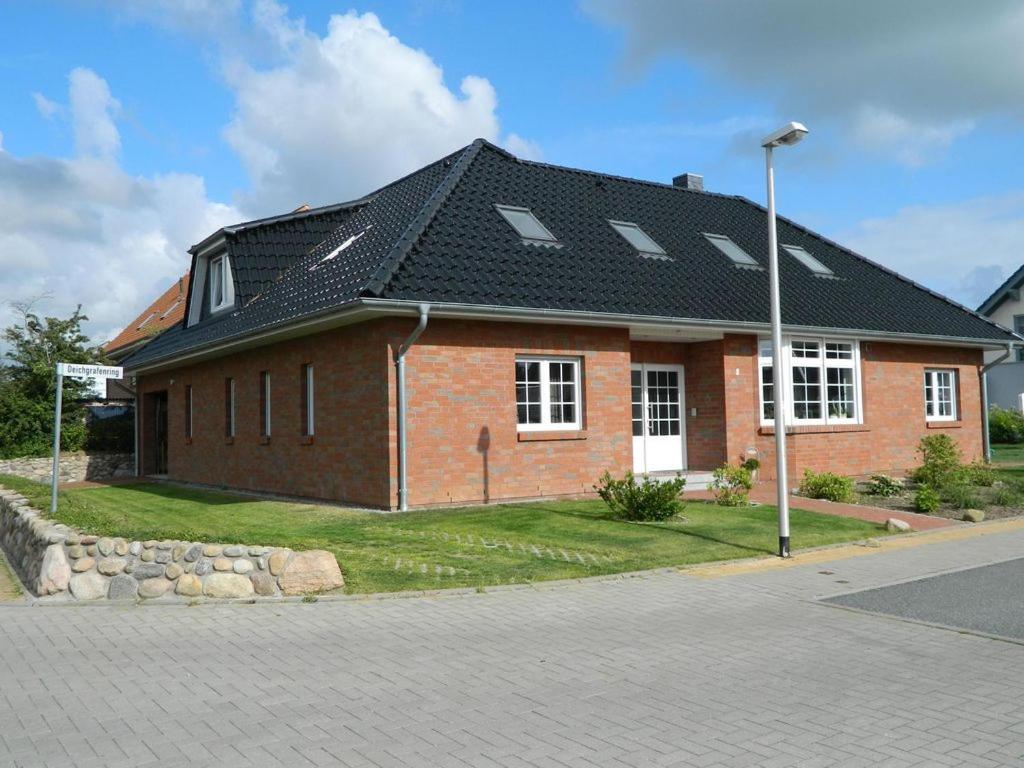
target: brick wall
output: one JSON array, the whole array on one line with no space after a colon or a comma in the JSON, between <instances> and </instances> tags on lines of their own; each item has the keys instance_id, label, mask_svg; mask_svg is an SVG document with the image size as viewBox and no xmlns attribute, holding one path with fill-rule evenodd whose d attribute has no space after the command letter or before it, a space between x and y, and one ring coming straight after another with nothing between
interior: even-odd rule
<instances>
[{"instance_id":1,"label":"brick wall","mask_svg":"<svg viewBox=\"0 0 1024 768\"><path fill-rule=\"evenodd\" d=\"M685 344L630 342L627 330L434 319L407 357L410 505L419 506L586 494L605 468L619 474L632 466L629 369L632 361L684 365L688 467L705 470L756 452L762 460L764 478L774 475L773 434L759 426L755 336L727 335L721 340ZM139 379L140 394L168 391L169 476L175 479L393 508L397 505L397 439L395 373L390 354L415 327L415 318L388 318L273 345ZM981 455L980 397L977 374L980 351L864 341L861 348L865 425L832 428L798 428L788 441L793 478L807 468L853 474L903 471L915 465L919 437L941 427L959 440L968 459ZM517 433L513 366L517 354L573 356L581 358L585 421L579 433ZM959 372L959 421L951 424L925 424L922 379L925 366L955 366ZM300 383L302 363L315 365L316 436L311 440L302 438ZM259 437L259 371L271 371L272 436L268 442ZM141 412L142 466L152 472L153 413L144 398ZM225 439L224 379L236 379L236 437ZM193 439L184 434L184 391L189 384L193 392Z\"/></svg>"},{"instance_id":2,"label":"brick wall","mask_svg":"<svg viewBox=\"0 0 1024 768\"><path fill-rule=\"evenodd\" d=\"M619 473L631 467L632 449L630 405L630 346L627 330L523 324L433 320L407 357L410 505L415 506L588 493L604 469ZM517 354L572 356L581 358L584 389L584 421L581 433L517 433L514 368ZM407 323L389 339L393 347L401 342L410 329Z\"/></svg>"},{"instance_id":3,"label":"brick wall","mask_svg":"<svg viewBox=\"0 0 1024 768\"><path fill-rule=\"evenodd\" d=\"M139 395L164 390L168 391L168 473L171 479L327 499L372 506L388 506L390 494L388 445L389 417L387 371L390 367L385 337L387 322L370 322L263 347L164 373L140 376ZM315 435L312 440L302 437L300 369L305 362L314 364L315 396ZM271 439L262 441L259 432L259 372L266 370L271 374ZM235 377L236 433L233 441L225 437L225 378ZM156 422L150 409L143 407L141 464L152 472L152 445L150 439ZM189 384L193 393L193 437L190 443L185 439L184 391Z\"/></svg>"},{"instance_id":4,"label":"brick wall","mask_svg":"<svg viewBox=\"0 0 1024 768\"><path fill-rule=\"evenodd\" d=\"M966 460L982 458L981 398L978 371L983 357L980 350L867 341L860 343L864 425L823 427L797 427L788 435L787 450L789 473L795 485L805 468L851 475L863 475L880 472L902 474L919 464L917 446L921 437L943 430L958 440ZM727 451L730 461L738 462L755 450L762 460L762 478L774 478L774 432L759 427L756 340L753 336L729 335L725 340ZM958 422L927 422L924 415L923 374L925 367L955 368L958 380Z\"/></svg>"}]
</instances>

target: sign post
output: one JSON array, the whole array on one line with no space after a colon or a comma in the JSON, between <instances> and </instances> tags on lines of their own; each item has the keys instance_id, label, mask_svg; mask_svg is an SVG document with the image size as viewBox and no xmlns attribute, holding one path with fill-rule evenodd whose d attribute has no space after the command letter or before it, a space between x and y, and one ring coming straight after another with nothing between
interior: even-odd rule
<instances>
[{"instance_id":1,"label":"sign post","mask_svg":"<svg viewBox=\"0 0 1024 768\"><path fill-rule=\"evenodd\" d=\"M60 442L63 380L65 375L77 378L93 377L105 379L110 378L123 379L123 369L119 367L58 362L56 370L56 389L52 472L51 489L51 501L50 510L51 514L56 513L59 472Z\"/></svg>"}]
</instances>

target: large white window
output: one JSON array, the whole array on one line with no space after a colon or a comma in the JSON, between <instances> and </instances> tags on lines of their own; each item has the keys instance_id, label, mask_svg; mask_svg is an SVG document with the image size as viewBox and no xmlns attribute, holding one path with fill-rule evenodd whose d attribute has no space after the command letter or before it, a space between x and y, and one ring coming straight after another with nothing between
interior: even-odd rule
<instances>
[{"instance_id":1,"label":"large white window","mask_svg":"<svg viewBox=\"0 0 1024 768\"><path fill-rule=\"evenodd\" d=\"M956 372L951 369L934 369L924 371L924 389L926 418L930 421L953 421L957 419L956 406Z\"/></svg>"},{"instance_id":2,"label":"large white window","mask_svg":"<svg viewBox=\"0 0 1024 768\"><path fill-rule=\"evenodd\" d=\"M859 349L856 341L815 338L787 338L783 340L782 365L783 381L789 396L786 418L787 423L824 425L862 422L860 390ZM774 423L776 410L773 377L773 361L771 341L764 340L759 343L759 387L762 423L769 424Z\"/></svg>"},{"instance_id":3,"label":"large white window","mask_svg":"<svg viewBox=\"0 0 1024 768\"><path fill-rule=\"evenodd\" d=\"M210 259L209 266L209 303L210 311L214 312L232 306L234 299L229 264L226 256L222 255Z\"/></svg>"},{"instance_id":4,"label":"large white window","mask_svg":"<svg viewBox=\"0 0 1024 768\"><path fill-rule=\"evenodd\" d=\"M581 428L581 391L578 359L569 358L524 358L517 358L515 365L517 418L519 431L562 430L577 430Z\"/></svg>"}]
</instances>

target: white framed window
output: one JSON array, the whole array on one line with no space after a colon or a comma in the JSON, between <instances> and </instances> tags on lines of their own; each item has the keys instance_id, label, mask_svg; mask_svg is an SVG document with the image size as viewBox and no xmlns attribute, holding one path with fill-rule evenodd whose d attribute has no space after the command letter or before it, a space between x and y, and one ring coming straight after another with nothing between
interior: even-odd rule
<instances>
[{"instance_id":1,"label":"white framed window","mask_svg":"<svg viewBox=\"0 0 1024 768\"><path fill-rule=\"evenodd\" d=\"M557 244L557 239L533 213L529 208L499 204L494 204L498 211L526 243Z\"/></svg>"},{"instance_id":2,"label":"white framed window","mask_svg":"<svg viewBox=\"0 0 1024 768\"><path fill-rule=\"evenodd\" d=\"M924 373L924 391L926 420L931 421L953 421L957 420L956 395L956 371L952 369L927 369Z\"/></svg>"},{"instance_id":3,"label":"white framed window","mask_svg":"<svg viewBox=\"0 0 1024 768\"><path fill-rule=\"evenodd\" d=\"M668 259L667 255L664 249L636 224L631 222L608 220L613 229L619 234L643 256Z\"/></svg>"},{"instance_id":4,"label":"white framed window","mask_svg":"<svg viewBox=\"0 0 1024 768\"><path fill-rule=\"evenodd\" d=\"M519 357L515 363L517 422L519 431L568 430L577 430L581 428L581 415L582 403L579 359L573 358Z\"/></svg>"},{"instance_id":5,"label":"white framed window","mask_svg":"<svg viewBox=\"0 0 1024 768\"><path fill-rule=\"evenodd\" d=\"M782 362L782 381L788 396L786 421L793 424L822 425L862 423L859 344L853 340L796 337L783 339ZM759 394L762 424L773 424L776 414L772 346L770 340L760 340L759 345Z\"/></svg>"},{"instance_id":6,"label":"white framed window","mask_svg":"<svg viewBox=\"0 0 1024 768\"><path fill-rule=\"evenodd\" d=\"M232 306L234 301L233 287L229 262L226 255L220 255L210 259L208 272L209 286L209 306L210 312L215 312Z\"/></svg>"},{"instance_id":7,"label":"white framed window","mask_svg":"<svg viewBox=\"0 0 1024 768\"><path fill-rule=\"evenodd\" d=\"M313 436L315 432L314 405L314 369L312 364L303 364L301 370L301 387L303 436Z\"/></svg>"},{"instance_id":8,"label":"white framed window","mask_svg":"<svg viewBox=\"0 0 1024 768\"><path fill-rule=\"evenodd\" d=\"M760 268L758 262L727 236L713 233L703 233L705 238L723 254L729 258L735 265L746 268Z\"/></svg>"},{"instance_id":9,"label":"white framed window","mask_svg":"<svg viewBox=\"0 0 1024 768\"><path fill-rule=\"evenodd\" d=\"M820 276L830 277L834 277L834 273L818 259L801 246L789 245L782 245L781 248L787 252L813 273Z\"/></svg>"}]
</instances>

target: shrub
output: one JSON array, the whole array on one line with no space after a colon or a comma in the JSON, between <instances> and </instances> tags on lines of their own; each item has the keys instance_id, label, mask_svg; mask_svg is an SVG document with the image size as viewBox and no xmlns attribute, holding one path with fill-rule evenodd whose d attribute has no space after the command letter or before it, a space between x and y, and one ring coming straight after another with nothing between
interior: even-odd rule
<instances>
[{"instance_id":1,"label":"shrub","mask_svg":"<svg viewBox=\"0 0 1024 768\"><path fill-rule=\"evenodd\" d=\"M949 435L941 433L924 437L919 442L918 452L922 454L922 465L913 472L913 479L918 483L936 488L940 488L950 483L956 473L961 467L961 455L959 446Z\"/></svg>"},{"instance_id":2,"label":"shrub","mask_svg":"<svg viewBox=\"0 0 1024 768\"><path fill-rule=\"evenodd\" d=\"M748 467L725 464L713 471L712 489L717 504L724 506L746 506L749 502L749 492L753 485L752 474Z\"/></svg>"},{"instance_id":3,"label":"shrub","mask_svg":"<svg viewBox=\"0 0 1024 768\"><path fill-rule=\"evenodd\" d=\"M669 519L683 511L684 505L679 497L687 481L681 476L662 482L646 476L638 483L632 472L627 472L622 480L614 479L607 470L599 480L600 486L594 486L596 492L609 507L616 518L633 521L657 521Z\"/></svg>"},{"instance_id":4,"label":"shrub","mask_svg":"<svg viewBox=\"0 0 1024 768\"><path fill-rule=\"evenodd\" d=\"M1020 505L1021 501L1021 494L1015 489L1009 486L1001 485L995 491L992 498L992 503L997 506L1006 507L1016 507Z\"/></svg>"},{"instance_id":5,"label":"shrub","mask_svg":"<svg viewBox=\"0 0 1024 768\"><path fill-rule=\"evenodd\" d=\"M962 471L965 479L967 483L974 486L987 487L992 487L996 480L995 470L988 464L976 461L964 467Z\"/></svg>"},{"instance_id":6,"label":"shrub","mask_svg":"<svg viewBox=\"0 0 1024 768\"><path fill-rule=\"evenodd\" d=\"M938 494L934 489L927 485L921 485L917 491L914 498L914 507L916 511L929 514L937 510L940 504L940 498Z\"/></svg>"},{"instance_id":7,"label":"shrub","mask_svg":"<svg viewBox=\"0 0 1024 768\"><path fill-rule=\"evenodd\" d=\"M752 457L745 460L741 465L742 468L746 469L753 474L755 472L759 469L761 464L760 460L754 457Z\"/></svg>"},{"instance_id":8,"label":"shrub","mask_svg":"<svg viewBox=\"0 0 1024 768\"><path fill-rule=\"evenodd\" d=\"M964 509L979 507L978 499L971 485L965 482L956 482L948 485L942 490L941 497L952 506L959 509Z\"/></svg>"},{"instance_id":9,"label":"shrub","mask_svg":"<svg viewBox=\"0 0 1024 768\"><path fill-rule=\"evenodd\" d=\"M824 499L836 502L846 502L852 500L854 487L853 479L829 472L815 473L809 469L805 471L798 493L809 498Z\"/></svg>"},{"instance_id":10,"label":"shrub","mask_svg":"<svg viewBox=\"0 0 1024 768\"><path fill-rule=\"evenodd\" d=\"M872 476L871 481L868 486L868 492L873 495L884 497L893 497L899 495L903 489L903 485L901 481L888 475L880 474Z\"/></svg>"},{"instance_id":11,"label":"shrub","mask_svg":"<svg viewBox=\"0 0 1024 768\"><path fill-rule=\"evenodd\" d=\"M992 443L1007 443L1016 444L1024 442L1024 415L1016 411L1004 409L997 406L992 406L989 411L989 436Z\"/></svg>"}]
</instances>

